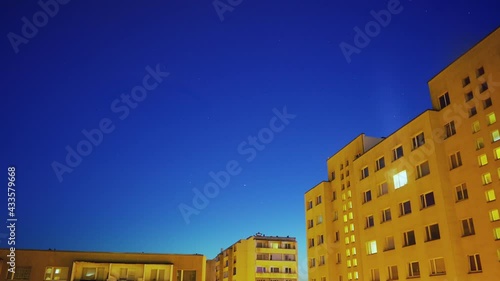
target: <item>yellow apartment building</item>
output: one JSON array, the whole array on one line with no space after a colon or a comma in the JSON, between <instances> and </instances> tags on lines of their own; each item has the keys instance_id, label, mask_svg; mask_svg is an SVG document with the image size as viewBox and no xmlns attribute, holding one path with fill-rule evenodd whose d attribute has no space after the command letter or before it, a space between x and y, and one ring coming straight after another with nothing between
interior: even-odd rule
<instances>
[{"instance_id":1,"label":"yellow apartment building","mask_svg":"<svg viewBox=\"0 0 500 281\"><path fill-rule=\"evenodd\" d=\"M0 267L0 280L38 281L42 280L57 281L81 281L85 280L92 281L205 281L206 257L202 255L164 254L124 253L92 252L43 250L15 250L15 274L9 271L12 253L7 249L0 249L0 256L1 260Z\"/></svg>"},{"instance_id":2,"label":"yellow apartment building","mask_svg":"<svg viewBox=\"0 0 500 281\"><path fill-rule=\"evenodd\" d=\"M500 128L496 115L500 113L500 27L428 81L433 109L424 112L386 138L374 138L361 134L327 160L328 180L320 183L305 193L306 230L308 247L309 277L310 281L389 280L476 281L481 280L500 280L500 202L495 198L500 195Z\"/></svg>"},{"instance_id":3,"label":"yellow apartment building","mask_svg":"<svg viewBox=\"0 0 500 281\"><path fill-rule=\"evenodd\" d=\"M298 281L297 243L295 238L291 237L266 236L259 233L244 239L240 240L217 255L215 259L216 263L215 268L216 276L215 280L220 281Z\"/></svg>"}]
</instances>

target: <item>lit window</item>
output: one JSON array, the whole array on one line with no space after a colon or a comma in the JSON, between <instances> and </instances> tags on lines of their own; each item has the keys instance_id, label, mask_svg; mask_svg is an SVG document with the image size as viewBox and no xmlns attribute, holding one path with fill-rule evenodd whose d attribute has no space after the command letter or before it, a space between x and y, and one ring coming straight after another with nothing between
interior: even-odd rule
<instances>
[{"instance_id":1,"label":"lit window","mask_svg":"<svg viewBox=\"0 0 500 281\"><path fill-rule=\"evenodd\" d=\"M401 146L398 147L393 150L393 161L398 159L402 157L403 157L404 153L403 152L403 147Z\"/></svg>"},{"instance_id":2,"label":"lit window","mask_svg":"<svg viewBox=\"0 0 500 281\"><path fill-rule=\"evenodd\" d=\"M423 134L423 132L419 134L412 139L412 148L413 150L425 144L424 132Z\"/></svg>"},{"instance_id":3,"label":"lit window","mask_svg":"<svg viewBox=\"0 0 500 281\"><path fill-rule=\"evenodd\" d=\"M356 256L355 255L357 254L356 247L353 247L352 250L352 255Z\"/></svg>"},{"instance_id":4,"label":"lit window","mask_svg":"<svg viewBox=\"0 0 500 281\"><path fill-rule=\"evenodd\" d=\"M343 216L343 221L346 222L348 221L348 217L347 214Z\"/></svg>"},{"instance_id":5,"label":"lit window","mask_svg":"<svg viewBox=\"0 0 500 281\"><path fill-rule=\"evenodd\" d=\"M417 172L417 179L418 179L427 175L430 174L430 170L428 161L422 163L418 165L417 166L416 168Z\"/></svg>"},{"instance_id":6,"label":"lit window","mask_svg":"<svg viewBox=\"0 0 500 281\"><path fill-rule=\"evenodd\" d=\"M406 201L399 204L400 212L400 216L403 216L411 213L411 205L410 201Z\"/></svg>"},{"instance_id":7,"label":"lit window","mask_svg":"<svg viewBox=\"0 0 500 281\"><path fill-rule=\"evenodd\" d=\"M350 242L350 241L349 237L345 237L345 243L347 246Z\"/></svg>"},{"instance_id":8,"label":"lit window","mask_svg":"<svg viewBox=\"0 0 500 281\"><path fill-rule=\"evenodd\" d=\"M475 232L473 220L472 218L470 218L462 220L462 235L463 237L473 235L475 234Z\"/></svg>"},{"instance_id":9,"label":"lit window","mask_svg":"<svg viewBox=\"0 0 500 281\"><path fill-rule=\"evenodd\" d=\"M496 123L496 117L495 113L490 113L492 114L488 114L487 117L488 121L488 125L492 125L492 124Z\"/></svg>"},{"instance_id":10,"label":"lit window","mask_svg":"<svg viewBox=\"0 0 500 281\"><path fill-rule=\"evenodd\" d=\"M442 109L449 105L450 104L450 100L449 95L450 94L446 93L444 94L439 97L439 101L440 109Z\"/></svg>"},{"instance_id":11,"label":"lit window","mask_svg":"<svg viewBox=\"0 0 500 281\"><path fill-rule=\"evenodd\" d=\"M351 260L347 260L347 262L346 263L348 268L352 267L351 266Z\"/></svg>"},{"instance_id":12,"label":"lit window","mask_svg":"<svg viewBox=\"0 0 500 281\"><path fill-rule=\"evenodd\" d=\"M351 223L350 226L350 231L353 232L354 232L354 230L355 228L353 223Z\"/></svg>"},{"instance_id":13,"label":"lit window","mask_svg":"<svg viewBox=\"0 0 500 281\"><path fill-rule=\"evenodd\" d=\"M382 157L376 160L376 171L377 171L385 167L385 161L384 157Z\"/></svg>"},{"instance_id":14,"label":"lit window","mask_svg":"<svg viewBox=\"0 0 500 281\"><path fill-rule=\"evenodd\" d=\"M494 156L496 160L500 159L500 147L498 147L494 149Z\"/></svg>"},{"instance_id":15,"label":"lit window","mask_svg":"<svg viewBox=\"0 0 500 281\"><path fill-rule=\"evenodd\" d=\"M361 171L361 179L364 179L369 176L369 172L368 167L364 167Z\"/></svg>"},{"instance_id":16,"label":"lit window","mask_svg":"<svg viewBox=\"0 0 500 281\"><path fill-rule=\"evenodd\" d=\"M479 121L475 121L474 123L473 121L472 128L473 133L476 133L480 131L480 125Z\"/></svg>"},{"instance_id":17,"label":"lit window","mask_svg":"<svg viewBox=\"0 0 500 281\"><path fill-rule=\"evenodd\" d=\"M59 281L67 280L68 272L68 268L66 267L46 267L45 273L44 280L61 280Z\"/></svg>"},{"instance_id":18,"label":"lit window","mask_svg":"<svg viewBox=\"0 0 500 281\"><path fill-rule=\"evenodd\" d=\"M495 191L492 189L489 190L485 192L486 197L486 201L488 202L495 201L496 199Z\"/></svg>"},{"instance_id":19,"label":"lit window","mask_svg":"<svg viewBox=\"0 0 500 281\"><path fill-rule=\"evenodd\" d=\"M349 257L350 257L351 254L350 249L346 249L346 256Z\"/></svg>"},{"instance_id":20,"label":"lit window","mask_svg":"<svg viewBox=\"0 0 500 281\"><path fill-rule=\"evenodd\" d=\"M349 228L346 224L346 226L344 226L344 232L345 234L349 233Z\"/></svg>"},{"instance_id":21,"label":"lit window","mask_svg":"<svg viewBox=\"0 0 500 281\"><path fill-rule=\"evenodd\" d=\"M403 246L405 247L409 246L417 244L416 243L415 234L413 230L412 230L404 233L404 242Z\"/></svg>"},{"instance_id":22,"label":"lit window","mask_svg":"<svg viewBox=\"0 0 500 281\"><path fill-rule=\"evenodd\" d=\"M349 212L349 219L352 220L353 220L353 212Z\"/></svg>"},{"instance_id":23,"label":"lit window","mask_svg":"<svg viewBox=\"0 0 500 281\"><path fill-rule=\"evenodd\" d=\"M421 207L421 209L424 209L429 207L435 205L435 201L433 192L431 192L424 194L420 195Z\"/></svg>"},{"instance_id":24,"label":"lit window","mask_svg":"<svg viewBox=\"0 0 500 281\"><path fill-rule=\"evenodd\" d=\"M484 67L481 67L477 69L476 72L476 77L480 77L480 76L484 75L485 72Z\"/></svg>"},{"instance_id":25,"label":"lit window","mask_svg":"<svg viewBox=\"0 0 500 281\"><path fill-rule=\"evenodd\" d=\"M406 170L405 170L403 171L402 171L393 176L394 184L395 189L397 189L407 184L408 183Z\"/></svg>"},{"instance_id":26,"label":"lit window","mask_svg":"<svg viewBox=\"0 0 500 281\"><path fill-rule=\"evenodd\" d=\"M483 166L488 164L488 160L486 154L481 154L483 155L478 156L478 160L479 166Z\"/></svg>"},{"instance_id":27,"label":"lit window","mask_svg":"<svg viewBox=\"0 0 500 281\"><path fill-rule=\"evenodd\" d=\"M495 240L500 240L500 227L495 228L494 231L493 229L494 233Z\"/></svg>"},{"instance_id":28,"label":"lit window","mask_svg":"<svg viewBox=\"0 0 500 281\"><path fill-rule=\"evenodd\" d=\"M440 239L440 235L439 226L438 224L434 224L425 227L426 233L426 242Z\"/></svg>"},{"instance_id":29,"label":"lit window","mask_svg":"<svg viewBox=\"0 0 500 281\"><path fill-rule=\"evenodd\" d=\"M480 256L479 254L476 254L468 256L469 262L469 272L481 272L482 270L482 268Z\"/></svg>"},{"instance_id":30,"label":"lit window","mask_svg":"<svg viewBox=\"0 0 500 281\"><path fill-rule=\"evenodd\" d=\"M448 138L456 134L456 130L454 121L452 121L445 125L446 138Z\"/></svg>"},{"instance_id":31,"label":"lit window","mask_svg":"<svg viewBox=\"0 0 500 281\"><path fill-rule=\"evenodd\" d=\"M366 203L372 200L372 197L371 190L366 190L368 191L363 192L363 203Z\"/></svg>"},{"instance_id":32,"label":"lit window","mask_svg":"<svg viewBox=\"0 0 500 281\"><path fill-rule=\"evenodd\" d=\"M354 243L356 239L355 240L355 236L353 233L351 236L351 243Z\"/></svg>"},{"instance_id":33,"label":"lit window","mask_svg":"<svg viewBox=\"0 0 500 281\"><path fill-rule=\"evenodd\" d=\"M420 273L419 262L415 262L417 261L413 262L410 262L409 265L408 277L419 277L420 275Z\"/></svg>"},{"instance_id":34,"label":"lit window","mask_svg":"<svg viewBox=\"0 0 500 281\"><path fill-rule=\"evenodd\" d=\"M492 182L492 178L490 173L485 173L483 174L482 175L482 179L483 185L486 185L491 183Z\"/></svg>"},{"instance_id":35,"label":"lit window","mask_svg":"<svg viewBox=\"0 0 500 281\"><path fill-rule=\"evenodd\" d=\"M465 183L460 184L462 185L456 186L457 202L460 201L468 199L468 194L467 187Z\"/></svg>"},{"instance_id":36,"label":"lit window","mask_svg":"<svg viewBox=\"0 0 500 281\"><path fill-rule=\"evenodd\" d=\"M463 165L462 164L461 156L460 152L453 153L455 154L450 155L450 170L457 168Z\"/></svg>"},{"instance_id":37,"label":"lit window","mask_svg":"<svg viewBox=\"0 0 500 281\"><path fill-rule=\"evenodd\" d=\"M446 274L444 258L440 257L441 258L435 258L430 260L430 263L431 275L441 275Z\"/></svg>"},{"instance_id":38,"label":"lit window","mask_svg":"<svg viewBox=\"0 0 500 281\"><path fill-rule=\"evenodd\" d=\"M492 137L492 141L495 142L499 140L500 140L500 134L499 130L496 130L491 133Z\"/></svg>"},{"instance_id":39,"label":"lit window","mask_svg":"<svg viewBox=\"0 0 500 281\"><path fill-rule=\"evenodd\" d=\"M490 221L493 221L492 222L500 220L500 213L498 209L494 209L494 210L489 211Z\"/></svg>"},{"instance_id":40,"label":"lit window","mask_svg":"<svg viewBox=\"0 0 500 281\"><path fill-rule=\"evenodd\" d=\"M322 215L318 215L317 218L317 224L321 224L323 221L323 219Z\"/></svg>"},{"instance_id":41,"label":"lit window","mask_svg":"<svg viewBox=\"0 0 500 281\"><path fill-rule=\"evenodd\" d=\"M366 242L366 247L368 256L369 255L378 253L377 252L377 244L375 240L370 241Z\"/></svg>"}]
</instances>

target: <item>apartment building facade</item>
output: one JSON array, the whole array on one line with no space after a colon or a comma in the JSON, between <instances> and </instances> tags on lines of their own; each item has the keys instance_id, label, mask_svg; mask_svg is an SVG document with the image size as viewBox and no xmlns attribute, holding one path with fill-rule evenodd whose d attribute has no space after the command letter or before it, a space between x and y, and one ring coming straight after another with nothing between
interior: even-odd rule
<instances>
[{"instance_id":1,"label":"apartment building facade","mask_svg":"<svg viewBox=\"0 0 500 281\"><path fill-rule=\"evenodd\" d=\"M9 272L10 250L6 249L0 249L1 262L0 267L0 280L13 280L36 281L42 280L57 281L81 281L85 280L92 281L205 281L206 257L202 255L164 254L126 253L90 252L43 250L15 250L15 273Z\"/></svg>"},{"instance_id":2,"label":"apartment building facade","mask_svg":"<svg viewBox=\"0 0 500 281\"><path fill-rule=\"evenodd\" d=\"M336 280L406 280L411 279L444 281L481 280L496 280L500 274L500 203L496 198L500 193L500 126L496 119L500 112L500 27L430 80L429 85L433 109L424 112L386 138L373 138L361 134L327 160L328 180L320 183L305 193L306 232L308 244L309 280L317 281Z\"/></svg>"},{"instance_id":3,"label":"apartment building facade","mask_svg":"<svg viewBox=\"0 0 500 281\"><path fill-rule=\"evenodd\" d=\"M217 281L298 281L297 240L292 237L266 236L259 233L244 239L240 240L221 252L215 259L215 272Z\"/></svg>"}]
</instances>

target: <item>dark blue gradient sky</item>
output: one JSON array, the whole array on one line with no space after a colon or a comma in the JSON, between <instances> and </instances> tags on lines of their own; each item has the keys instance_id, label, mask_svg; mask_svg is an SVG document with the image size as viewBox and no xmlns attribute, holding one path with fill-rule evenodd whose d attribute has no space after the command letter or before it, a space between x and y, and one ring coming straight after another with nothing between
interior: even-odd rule
<instances>
[{"instance_id":1,"label":"dark blue gradient sky","mask_svg":"<svg viewBox=\"0 0 500 281\"><path fill-rule=\"evenodd\" d=\"M15 164L17 171L17 247L22 248L157 252L202 253L212 258L223 248L258 231L268 235L298 236L301 263L306 258L303 193L326 177L326 159L361 132L376 136L386 136L430 106L427 81L499 25L500 4L497 0L459 1L400 1L401 11L363 48L347 62L339 47L340 42L354 44L355 26L362 28L373 19L369 11L386 9L388 1L243 1L220 19L211 1L72 1L62 6L36 34L19 45L17 54L9 41L9 32L22 36L23 16L30 21L41 8L35 1L8 1L0 3L2 72L2 169ZM186 224L178 208L181 203L192 204L193 188L201 189L212 180L208 173L223 170L230 160L238 161L241 172L230 178L230 183ZM82 130L96 129L103 118L108 118L114 127L71 173L64 173L60 183L52 167L54 160L65 165L66 145L74 149L84 137ZM111 108L113 101L142 83L148 65L154 68L158 64L170 74L122 120ZM284 106L295 118L249 161L238 150L238 145L268 126L275 108L282 110ZM7 218L6 192L1 192L0 200L6 204L0 215Z\"/></svg>"}]
</instances>

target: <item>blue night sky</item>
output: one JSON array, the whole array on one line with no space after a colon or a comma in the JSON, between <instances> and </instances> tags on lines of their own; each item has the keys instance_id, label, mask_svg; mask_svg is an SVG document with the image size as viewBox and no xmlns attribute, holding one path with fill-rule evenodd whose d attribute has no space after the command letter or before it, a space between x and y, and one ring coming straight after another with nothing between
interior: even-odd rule
<instances>
[{"instance_id":1,"label":"blue night sky","mask_svg":"<svg viewBox=\"0 0 500 281\"><path fill-rule=\"evenodd\" d=\"M356 48L354 27L363 29L374 18L370 11L388 10L388 1L229 1L235 6L219 14L211 1L68 1L44 19L41 6L34 1L7 0L0 4L3 102L1 106L2 128L1 151L2 170L14 164L17 172L16 215L18 219L16 247L21 248L146 252L201 253L210 258L239 239L261 232L267 235L296 236L300 245L300 264L306 261L303 193L327 177L325 160L361 132L374 136L386 136L431 106L426 82L498 26L499 0L455 1L401 1L383 28L371 32L373 37L349 56L349 64L339 46L342 42ZM199 199L187 225L178 207L193 208L194 189L202 192L206 185L214 182L208 173L225 171L228 163L232 170L227 186L205 201ZM90 154L87 138L81 131L96 132L100 127L108 133L95 134ZM285 119L287 124L275 116L285 108L292 119ZM1 192L0 200L6 204L1 216L7 218L7 193ZM79 162L73 154L67 162L68 149L73 153L84 153ZM34 14L39 27L30 30ZM260 135L265 144L257 137L256 143L248 139ZM0 246L7 247L6 240L1 238ZM130 100L132 91L139 101Z\"/></svg>"}]
</instances>

